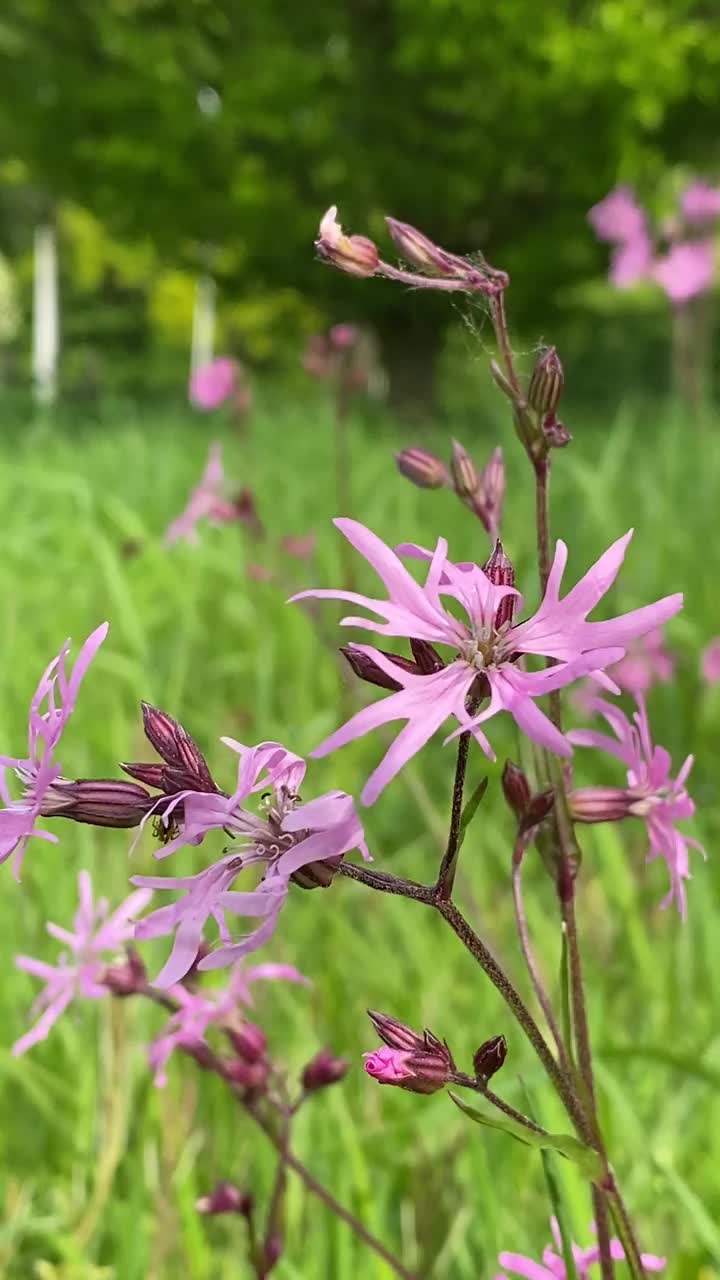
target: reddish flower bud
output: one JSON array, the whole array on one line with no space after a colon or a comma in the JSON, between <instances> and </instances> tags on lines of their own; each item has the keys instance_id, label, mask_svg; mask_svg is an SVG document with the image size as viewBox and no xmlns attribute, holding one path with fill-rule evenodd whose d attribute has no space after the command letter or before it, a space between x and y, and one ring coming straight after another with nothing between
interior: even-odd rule
<instances>
[{"instance_id":1,"label":"reddish flower bud","mask_svg":"<svg viewBox=\"0 0 720 1280\"><path fill-rule=\"evenodd\" d=\"M504 1035L497 1035L487 1040L480 1045L473 1058L473 1064L477 1077L487 1081L501 1068L505 1061L507 1054L507 1043Z\"/></svg>"},{"instance_id":2,"label":"reddish flower bud","mask_svg":"<svg viewBox=\"0 0 720 1280\"><path fill-rule=\"evenodd\" d=\"M479 484L479 476L470 455L458 441L453 441L450 468L456 493L464 501L471 501L474 497Z\"/></svg>"},{"instance_id":3,"label":"reddish flower bud","mask_svg":"<svg viewBox=\"0 0 720 1280\"><path fill-rule=\"evenodd\" d=\"M373 276L378 266L379 256L377 248L373 242L364 236L343 234L341 226L336 219L337 207L333 206L325 214L320 224L319 233L315 246L319 256L324 260L349 274L361 277Z\"/></svg>"},{"instance_id":4,"label":"reddish flower bud","mask_svg":"<svg viewBox=\"0 0 720 1280\"><path fill-rule=\"evenodd\" d=\"M447 469L444 463L430 451L417 447L411 447L399 451L395 455L395 462L401 474L419 488L434 489L449 484L449 477Z\"/></svg>"},{"instance_id":5,"label":"reddish flower bud","mask_svg":"<svg viewBox=\"0 0 720 1280\"><path fill-rule=\"evenodd\" d=\"M266 1086L270 1072L270 1066L266 1059L260 1059L254 1062L246 1062L239 1058L222 1060L222 1075L226 1080L248 1092L255 1093L261 1092Z\"/></svg>"},{"instance_id":6,"label":"reddish flower bud","mask_svg":"<svg viewBox=\"0 0 720 1280\"><path fill-rule=\"evenodd\" d=\"M564 379L563 369L555 348L550 346L540 354L533 369L528 386L527 401L531 408L542 418L549 414L554 414L562 394Z\"/></svg>"},{"instance_id":7,"label":"reddish flower bud","mask_svg":"<svg viewBox=\"0 0 720 1280\"><path fill-rule=\"evenodd\" d=\"M394 680L375 663L372 658L352 645L340 647L340 652L345 658L355 674L364 681L385 689L396 691L402 688L401 682ZM386 656L397 665L408 670L415 670L415 664L402 656L388 653Z\"/></svg>"},{"instance_id":8,"label":"reddish flower bud","mask_svg":"<svg viewBox=\"0 0 720 1280\"><path fill-rule=\"evenodd\" d=\"M505 492L505 473L502 451L499 446L493 452L480 475L473 506L490 537L497 540Z\"/></svg>"},{"instance_id":9,"label":"reddish flower bud","mask_svg":"<svg viewBox=\"0 0 720 1280\"><path fill-rule=\"evenodd\" d=\"M425 1035L417 1032L394 1018L376 1011L368 1010L368 1015L380 1039L389 1047L405 1051L423 1051L426 1046Z\"/></svg>"},{"instance_id":10,"label":"reddish flower bud","mask_svg":"<svg viewBox=\"0 0 720 1280\"><path fill-rule=\"evenodd\" d=\"M195 1205L197 1211L205 1215L212 1215L228 1213L238 1213L247 1217L253 1212L254 1200L252 1194L242 1190L230 1182L222 1180L218 1182L213 1190L208 1194L197 1199Z\"/></svg>"},{"instance_id":11,"label":"reddish flower bud","mask_svg":"<svg viewBox=\"0 0 720 1280\"><path fill-rule=\"evenodd\" d=\"M279 1232L273 1231L266 1239L262 1247L263 1267L262 1276L268 1275L280 1258L283 1250L283 1242L282 1237Z\"/></svg>"},{"instance_id":12,"label":"reddish flower bud","mask_svg":"<svg viewBox=\"0 0 720 1280\"><path fill-rule=\"evenodd\" d=\"M514 587L515 577L513 564L505 552L501 542L497 540L490 556L482 567L483 571L495 586ZM502 600L497 608L494 620L496 631L512 622L517 596L513 594L507 594Z\"/></svg>"},{"instance_id":13,"label":"reddish flower bud","mask_svg":"<svg viewBox=\"0 0 720 1280\"><path fill-rule=\"evenodd\" d=\"M144 964L139 954L134 947L128 946L126 952L126 959L124 963L113 964L108 966L105 970L100 981L114 995L120 997L126 997L137 994L145 989L146 983L146 972Z\"/></svg>"},{"instance_id":14,"label":"reddish flower bud","mask_svg":"<svg viewBox=\"0 0 720 1280\"><path fill-rule=\"evenodd\" d=\"M141 702L144 730L147 738L166 764L180 770L188 776L193 778L195 783L194 789L210 792L216 791L216 787L205 760L196 743L182 726L165 712L146 703Z\"/></svg>"},{"instance_id":15,"label":"reddish flower bud","mask_svg":"<svg viewBox=\"0 0 720 1280\"><path fill-rule=\"evenodd\" d=\"M520 823L524 817L530 802L531 793L527 778L523 770L511 761L507 759L502 774L502 789L506 801Z\"/></svg>"},{"instance_id":16,"label":"reddish flower bud","mask_svg":"<svg viewBox=\"0 0 720 1280\"><path fill-rule=\"evenodd\" d=\"M443 669L445 664L433 645L426 641L412 638L409 642L417 670L422 674L433 674Z\"/></svg>"},{"instance_id":17,"label":"reddish flower bud","mask_svg":"<svg viewBox=\"0 0 720 1280\"><path fill-rule=\"evenodd\" d=\"M409 224L401 222L391 217L385 217L387 227L399 253L412 265L426 273L446 277L464 277L473 269L471 263L460 256L449 253L438 246L431 239Z\"/></svg>"},{"instance_id":18,"label":"reddish flower bud","mask_svg":"<svg viewBox=\"0 0 720 1280\"><path fill-rule=\"evenodd\" d=\"M633 797L631 792L622 788L603 786L591 786L571 791L568 796L568 805L571 817L575 822L594 823L619 820L633 814Z\"/></svg>"},{"instance_id":19,"label":"reddish flower bud","mask_svg":"<svg viewBox=\"0 0 720 1280\"><path fill-rule=\"evenodd\" d=\"M523 818L520 823L519 829L521 833L527 833L540 824L550 813L554 804L554 793L552 788L547 788L534 794L531 798Z\"/></svg>"},{"instance_id":20,"label":"reddish flower bud","mask_svg":"<svg viewBox=\"0 0 720 1280\"><path fill-rule=\"evenodd\" d=\"M365 1055L365 1071L382 1084L390 1084L418 1093L433 1093L443 1088L448 1082L453 1071L447 1057L434 1052L408 1052L384 1046Z\"/></svg>"},{"instance_id":21,"label":"reddish flower bud","mask_svg":"<svg viewBox=\"0 0 720 1280\"><path fill-rule=\"evenodd\" d=\"M291 874L290 880L299 887L306 889L326 888L331 885L343 860L341 855L334 857L310 862Z\"/></svg>"},{"instance_id":22,"label":"reddish flower bud","mask_svg":"<svg viewBox=\"0 0 720 1280\"><path fill-rule=\"evenodd\" d=\"M324 1047L306 1064L302 1074L302 1083L305 1091L312 1092L335 1083L342 1079L348 1070L348 1063L345 1058L334 1056Z\"/></svg>"},{"instance_id":23,"label":"reddish flower bud","mask_svg":"<svg viewBox=\"0 0 720 1280\"><path fill-rule=\"evenodd\" d=\"M40 811L43 816L56 816L91 825L114 828L131 828L137 826L153 807L154 799L140 786L135 783L117 779L84 779L70 780L58 779L48 788L43 797Z\"/></svg>"},{"instance_id":24,"label":"reddish flower bud","mask_svg":"<svg viewBox=\"0 0 720 1280\"><path fill-rule=\"evenodd\" d=\"M572 439L571 433L568 430L556 417L554 413L550 413L542 420L542 429L545 439L550 447L558 448L565 447Z\"/></svg>"},{"instance_id":25,"label":"reddish flower bud","mask_svg":"<svg viewBox=\"0 0 720 1280\"><path fill-rule=\"evenodd\" d=\"M239 1028L226 1028L226 1033L235 1052L244 1062L253 1064L264 1057L267 1046L267 1039L261 1028L250 1022L243 1022Z\"/></svg>"}]
</instances>

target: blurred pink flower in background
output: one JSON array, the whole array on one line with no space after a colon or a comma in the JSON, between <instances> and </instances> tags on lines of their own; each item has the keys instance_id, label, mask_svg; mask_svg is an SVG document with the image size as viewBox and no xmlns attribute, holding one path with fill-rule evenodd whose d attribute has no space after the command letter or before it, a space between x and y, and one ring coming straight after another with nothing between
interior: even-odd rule
<instances>
[{"instance_id":1,"label":"blurred pink flower in background","mask_svg":"<svg viewBox=\"0 0 720 1280\"><path fill-rule=\"evenodd\" d=\"M73 930L69 931L51 922L46 927L49 934L66 945L67 950L61 953L56 966L19 954L15 959L16 967L44 981L45 986L32 1005L33 1013L41 1011L35 1026L15 1042L11 1051L17 1056L43 1039L74 997L99 998L108 994L108 987L102 982L108 963L134 934L134 918L150 901L152 894L147 888L134 891L108 916L108 900L100 899L94 904L89 871L81 871L78 876L79 905L73 919Z\"/></svg>"},{"instance_id":2,"label":"blurred pink flower in background","mask_svg":"<svg viewBox=\"0 0 720 1280\"><path fill-rule=\"evenodd\" d=\"M690 183L680 197L680 209L686 220L691 223L704 223L713 219L720 217L720 189L711 186L703 180L697 179Z\"/></svg>"},{"instance_id":3,"label":"blurred pink flower in background","mask_svg":"<svg viewBox=\"0 0 720 1280\"><path fill-rule=\"evenodd\" d=\"M32 697L29 710L28 741L28 758L19 758L0 755L0 799L5 807L0 808L0 865L14 852L14 871L17 878L27 840L34 836L53 842L58 841L56 836L35 826L36 820L56 811L51 801L45 813L44 802L51 793L52 785L61 775L61 765L54 760L53 755L65 725L74 707L82 679L108 631L108 623L103 623L91 633L82 646L69 676L66 672L65 661L70 645L68 639L56 657L49 663ZM11 798L4 777L6 767L13 769L23 786L23 794L17 801Z\"/></svg>"},{"instance_id":4,"label":"blurred pink flower in background","mask_svg":"<svg viewBox=\"0 0 720 1280\"><path fill-rule=\"evenodd\" d=\"M653 277L663 289L670 300L676 304L681 304L708 289L712 283L715 265L713 243L709 240L679 242L672 246L665 256L656 260L653 270Z\"/></svg>"},{"instance_id":5,"label":"blurred pink flower in background","mask_svg":"<svg viewBox=\"0 0 720 1280\"><path fill-rule=\"evenodd\" d=\"M565 1280L566 1274L565 1265L561 1255L562 1245L557 1219L550 1219L555 1250L549 1245L543 1250L542 1264L526 1256L510 1252L499 1253L498 1260L502 1267L525 1280ZM573 1243L572 1253L578 1280L587 1280L590 1267L599 1262L599 1248L596 1243L584 1249ZM643 1253L641 1257L644 1268L648 1271L661 1271L666 1265L666 1258ZM623 1261L625 1256L621 1242L613 1237L611 1241L611 1255L614 1261ZM502 1272L495 1280L507 1280Z\"/></svg>"},{"instance_id":6,"label":"blurred pink flower in background","mask_svg":"<svg viewBox=\"0 0 720 1280\"><path fill-rule=\"evenodd\" d=\"M311 532L304 535L284 535L281 539L281 547L287 554L300 559L307 559L312 557L316 549L317 539L315 534Z\"/></svg>"},{"instance_id":7,"label":"blurred pink flower in background","mask_svg":"<svg viewBox=\"0 0 720 1280\"><path fill-rule=\"evenodd\" d=\"M150 1046L148 1055L156 1086L163 1087L166 1083L166 1062L176 1047L192 1051L205 1043L205 1036L208 1026L222 1024L229 1027L241 1028L244 1020L240 1005L253 1006L249 984L259 979L284 979L309 986L309 980L290 964L266 963L246 968L240 963L232 967L226 986L203 992L191 991L179 984L172 987L168 993L178 1004L178 1008L173 1012L159 1035Z\"/></svg>"},{"instance_id":8,"label":"blurred pink flower in background","mask_svg":"<svg viewBox=\"0 0 720 1280\"><path fill-rule=\"evenodd\" d=\"M636 639L629 644L625 657L618 663L608 669L608 674L621 688L633 694L644 693L657 681L666 682L672 678L675 665L673 656L665 644L662 628L655 628L645 635Z\"/></svg>"},{"instance_id":9,"label":"blurred pink flower in background","mask_svg":"<svg viewBox=\"0 0 720 1280\"><path fill-rule=\"evenodd\" d=\"M597 236L601 240L623 244L638 239L646 233L645 213L636 201L631 188L627 186L618 186L590 209L587 216Z\"/></svg>"},{"instance_id":10,"label":"blurred pink flower in background","mask_svg":"<svg viewBox=\"0 0 720 1280\"><path fill-rule=\"evenodd\" d=\"M720 681L720 635L711 640L704 650L701 656L701 671L703 679L708 683L715 683Z\"/></svg>"},{"instance_id":11,"label":"blurred pink flower in background","mask_svg":"<svg viewBox=\"0 0 720 1280\"><path fill-rule=\"evenodd\" d=\"M210 446L205 468L198 484L192 489L185 510L169 524L164 536L164 545L169 545L182 538L193 543L197 542L197 523L202 519L207 519L214 524L242 518L238 505L223 496L224 478L221 457L221 445L214 441Z\"/></svg>"},{"instance_id":12,"label":"blurred pink flower in background","mask_svg":"<svg viewBox=\"0 0 720 1280\"><path fill-rule=\"evenodd\" d=\"M626 288L650 274L653 264L653 252L651 240L644 228L636 237L621 243L612 251L609 275L610 282L617 288Z\"/></svg>"},{"instance_id":13,"label":"blurred pink flower in background","mask_svg":"<svg viewBox=\"0 0 720 1280\"><path fill-rule=\"evenodd\" d=\"M189 383L188 394L190 400L197 408L207 411L214 409L228 399L235 389L238 378L238 366L231 357L224 356L216 358L204 365L198 367L192 372Z\"/></svg>"}]
</instances>

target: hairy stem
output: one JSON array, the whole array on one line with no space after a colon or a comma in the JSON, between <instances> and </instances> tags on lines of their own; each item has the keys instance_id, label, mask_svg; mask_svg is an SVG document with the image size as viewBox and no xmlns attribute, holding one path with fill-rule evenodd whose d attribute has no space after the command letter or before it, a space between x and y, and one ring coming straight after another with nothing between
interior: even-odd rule
<instances>
[{"instance_id":1,"label":"hairy stem","mask_svg":"<svg viewBox=\"0 0 720 1280\"><path fill-rule=\"evenodd\" d=\"M450 825L446 847L440 867L435 888L436 897L441 900L449 900L452 894L457 866L460 841L463 806L463 796L471 734L467 732L460 735L458 745L451 809Z\"/></svg>"},{"instance_id":2,"label":"hairy stem","mask_svg":"<svg viewBox=\"0 0 720 1280\"><path fill-rule=\"evenodd\" d=\"M545 1135L547 1131L502 1099L489 1088L482 1078L475 1078L464 1073L455 1072L452 1077L452 1082L477 1092L496 1108L520 1125L537 1134Z\"/></svg>"}]
</instances>

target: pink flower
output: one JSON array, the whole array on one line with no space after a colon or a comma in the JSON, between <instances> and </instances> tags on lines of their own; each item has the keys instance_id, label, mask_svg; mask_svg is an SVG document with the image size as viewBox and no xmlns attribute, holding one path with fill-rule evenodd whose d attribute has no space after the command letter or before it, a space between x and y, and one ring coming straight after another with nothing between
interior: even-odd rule
<instances>
[{"instance_id":1,"label":"pink flower","mask_svg":"<svg viewBox=\"0 0 720 1280\"><path fill-rule=\"evenodd\" d=\"M720 216L720 189L711 187L708 183L702 180L693 180L680 196L680 207L683 215L688 222L703 224Z\"/></svg>"},{"instance_id":2,"label":"pink flower","mask_svg":"<svg viewBox=\"0 0 720 1280\"><path fill-rule=\"evenodd\" d=\"M652 243L647 233L644 229L632 238L622 242L612 251L609 275L610 282L617 288L629 287L650 274L653 266L653 252Z\"/></svg>"},{"instance_id":3,"label":"pink flower","mask_svg":"<svg viewBox=\"0 0 720 1280\"><path fill-rule=\"evenodd\" d=\"M711 640L704 650L701 657L701 670L703 678L706 682L711 684L720 681L720 635Z\"/></svg>"},{"instance_id":4,"label":"pink flower","mask_svg":"<svg viewBox=\"0 0 720 1280\"><path fill-rule=\"evenodd\" d=\"M412 1077L412 1072L407 1065L407 1061L412 1057L410 1053L384 1045L376 1050L363 1055L365 1062L365 1071L381 1083L387 1083L396 1084Z\"/></svg>"},{"instance_id":5,"label":"pink flower","mask_svg":"<svg viewBox=\"0 0 720 1280\"><path fill-rule=\"evenodd\" d=\"M166 1063L175 1048L194 1050L204 1044L208 1026L221 1024L226 1027L240 1029L244 1020L240 1010L240 1004L253 1006L249 984L259 979L283 979L307 985L309 981L291 965L268 963L243 969L241 963L232 967L226 987L204 993L190 991L182 985L172 986L170 993L178 1005L159 1035L152 1043L148 1052L149 1062L154 1074L155 1085L161 1087L166 1084Z\"/></svg>"},{"instance_id":6,"label":"pink flower","mask_svg":"<svg viewBox=\"0 0 720 1280\"><path fill-rule=\"evenodd\" d=\"M573 730L566 735L576 745L595 747L608 752L623 762L627 771L627 788L621 792L626 814L641 818L645 823L649 839L648 861L660 856L665 860L670 878L670 889L661 903L662 908L674 899L682 918L686 915L685 880L690 878L688 863L688 845L704 851L697 841L676 829L676 823L693 815L696 807L684 787L693 763L692 755L687 757L675 779L670 774L671 762L669 754L663 747L652 744L643 695L637 695L637 707L632 723L620 708L598 697L591 706L605 718L615 737L592 730ZM580 793L588 802L593 791L608 792L609 788L586 788Z\"/></svg>"},{"instance_id":7,"label":"pink flower","mask_svg":"<svg viewBox=\"0 0 720 1280\"><path fill-rule=\"evenodd\" d=\"M56 843L57 837L34 825L43 812L43 801L62 770L52 757L65 725L74 707L79 688L86 671L107 633L108 623L103 623L91 633L81 648L70 675L66 675L65 660L70 644L69 639L45 670L30 703L27 759L0 755L0 796L5 806L0 811L0 864L14 853L13 869L17 879L27 839L34 836ZM11 799L4 776L7 767L14 769L23 786L22 798L15 800Z\"/></svg>"},{"instance_id":8,"label":"pink flower","mask_svg":"<svg viewBox=\"0 0 720 1280\"><path fill-rule=\"evenodd\" d=\"M620 688L634 694L645 693L655 681L667 682L672 678L674 670L674 658L665 645L662 628L655 628L631 643L624 658L607 672Z\"/></svg>"},{"instance_id":9,"label":"pink flower","mask_svg":"<svg viewBox=\"0 0 720 1280\"><path fill-rule=\"evenodd\" d=\"M238 371L236 363L231 357L219 357L194 370L190 378L188 393L190 401L197 407L203 410L212 410L228 399L236 387Z\"/></svg>"},{"instance_id":10,"label":"pink flower","mask_svg":"<svg viewBox=\"0 0 720 1280\"><path fill-rule=\"evenodd\" d=\"M436 1050L407 1051L385 1045L372 1052L363 1055L365 1059L365 1071L380 1083L398 1086L417 1093L433 1093L443 1088L452 1077L452 1062L448 1049L439 1042Z\"/></svg>"},{"instance_id":11,"label":"pink flower","mask_svg":"<svg viewBox=\"0 0 720 1280\"><path fill-rule=\"evenodd\" d=\"M680 304L707 290L712 283L714 272L714 250L711 240L680 242L672 246L666 256L656 261L653 272L655 279L673 303Z\"/></svg>"},{"instance_id":12,"label":"pink flower","mask_svg":"<svg viewBox=\"0 0 720 1280\"><path fill-rule=\"evenodd\" d=\"M572 754L570 744L537 706L534 699L621 659L629 642L658 625L682 607L679 593L607 622L586 622L587 616L611 586L622 562L632 532L615 542L562 600L558 594L567 556L566 544L558 542L543 602L532 618L512 626L510 605L520 597L513 587L497 585L475 564L452 564L447 558L447 542L439 538L434 554L409 545L397 550L431 560L426 580L422 586L413 578L395 553L368 529L351 519L339 519L334 522L355 548L370 562L389 593L386 600L335 589L309 590L294 596L295 600L310 596L347 600L375 613L384 621L348 616L341 623L386 635L449 645L455 654L447 666L426 675L407 670L382 651L360 644L349 648L366 656L401 688L357 713L311 753L320 757L383 724L399 719L407 722L361 792L368 805L451 715L461 726L452 735L469 729L491 759L495 755L479 725L501 710L508 710L522 731L541 745L562 755ZM529 673L517 665L520 654L534 654L556 659L557 665ZM444 608L441 598L444 594L458 603L468 618L463 622ZM467 712L467 700L471 694L490 701L477 715Z\"/></svg>"},{"instance_id":13,"label":"pink flower","mask_svg":"<svg viewBox=\"0 0 720 1280\"><path fill-rule=\"evenodd\" d=\"M15 956L16 967L44 981L46 986L33 1003L33 1012L41 1011L40 1017L32 1029L14 1043L12 1053L18 1055L45 1038L57 1019L75 997L99 998L108 994L108 988L103 981L108 959L112 958L122 946L132 938L134 930L133 917L146 906L152 895L146 890L135 891L108 916L108 902L102 898L94 905L90 876L86 870L78 875L79 905L73 920L73 932L52 923L46 925L49 934L66 945L70 952L62 952L56 966L22 955Z\"/></svg>"},{"instance_id":14,"label":"pink flower","mask_svg":"<svg viewBox=\"0 0 720 1280\"><path fill-rule=\"evenodd\" d=\"M193 543L197 542L197 525L200 520L207 519L213 523L219 523L240 518L237 505L223 497L224 480L221 457L221 446L217 441L210 445L207 463L199 482L192 490L184 511L169 524L164 536L164 545L169 545L181 538Z\"/></svg>"},{"instance_id":15,"label":"pink flower","mask_svg":"<svg viewBox=\"0 0 720 1280\"><path fill-rule=\"evenodd\" d=\"M272 933L293 877L310 885L329 882L343 855L356 848L369 857L351 796L335 790L302 804L298 791L305 773L304 760L271 741L250 749L228 737L221 740L239 755L236 787L232 795L185 790L173 796L157 820L167 828L182 807L181 833L154 854L161 859L185 844L198 844L211 830L223 830L241 843L233 850L192 877L134 876L132 883L155 889L181 890L182 896L177 902L154 911L137 925L136 937L145 938L176 933L171 955L154 983L165 988L179 982L196 960L206 920L212 915L218 926L222 945L199 961L199 970L223 967L259 947ZM262 921L249 935L234 941L227 929L224 912L229 911ZM263 877L256 889L242 892L230 889L240 871L254 864L263 868ZM265 791L258 814L242 806L257 791Z\"/></svg>"},{"instance_id":16,"label":"pink flower","mask_svg":"<svg viewBox=\"0 0 720 1280\"><path fill-rule=\"evenodd\" d=\"M646 225L645 214L634 198L632 190L627 186L619 186L614 189L601 201L592 207L587 215L596 235L600 240L623 243L639 239L645 232Z\"/></svg>"},{"instance_id":17,"label":"pink flower","mask_svg":"<svg viewBox=\"0 0 720 1280\"><path fill-rule=\"evenodd\" d=\"M565 1280L565 1267L561 1254L562 1244L557 1220L553 1217L550 1223L556 1250L548 1245L544 1250L542 1264L524 1255L508 1252L499 1253L498 1261L503 1268L526 1280ZM599 1248L596 1243L583 1250L573 1242L572 1249L578 1280L588 1280L589 1268L599 1261ZM660 1271L665 1267L666 1259L650 1254L641 1254L643 1267L648 1271ZM620 1241L614 1238L611 1241L611 1256L616 1261L623 1261L625 1256ZM503 1273L494 1280L507 1280Z\"/></svg>"}]
</instances>

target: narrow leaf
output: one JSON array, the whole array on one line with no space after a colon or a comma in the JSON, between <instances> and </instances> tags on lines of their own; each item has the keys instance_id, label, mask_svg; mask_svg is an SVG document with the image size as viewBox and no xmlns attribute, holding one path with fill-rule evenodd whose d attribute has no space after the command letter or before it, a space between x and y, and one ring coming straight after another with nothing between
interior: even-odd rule
<instances>
[{"instance_id":1,"label":"narrow leaf","mask_svg":"<svg viewBox=\"0 0 720 1280\"><path fill-rule=\"evenodd\" d=\"M602 1175L602 1163L597 1152L570 1135L562 1134L538 1133L525 1127L499 1111L487 1112L470 1105L450 1090L450 1096L453 1101L470 1119L479 1124L502 1131L528 1146L541 1150L545 1149L554 1151L575 1164L590 1181L599 1180Z\"/></svg>"},{"instance_id":2,"label":"narrow leaf","mask_svg":"<svg viewBox=\"0 0 720 1280\"><path fill-rule=\"evenodd\" d=\"M481 780L464 806L461 817L458 844L458 850L462 845L467 829L474 818L488 786L488 776L486 775Z\"/></svg>"}]
</instances>

